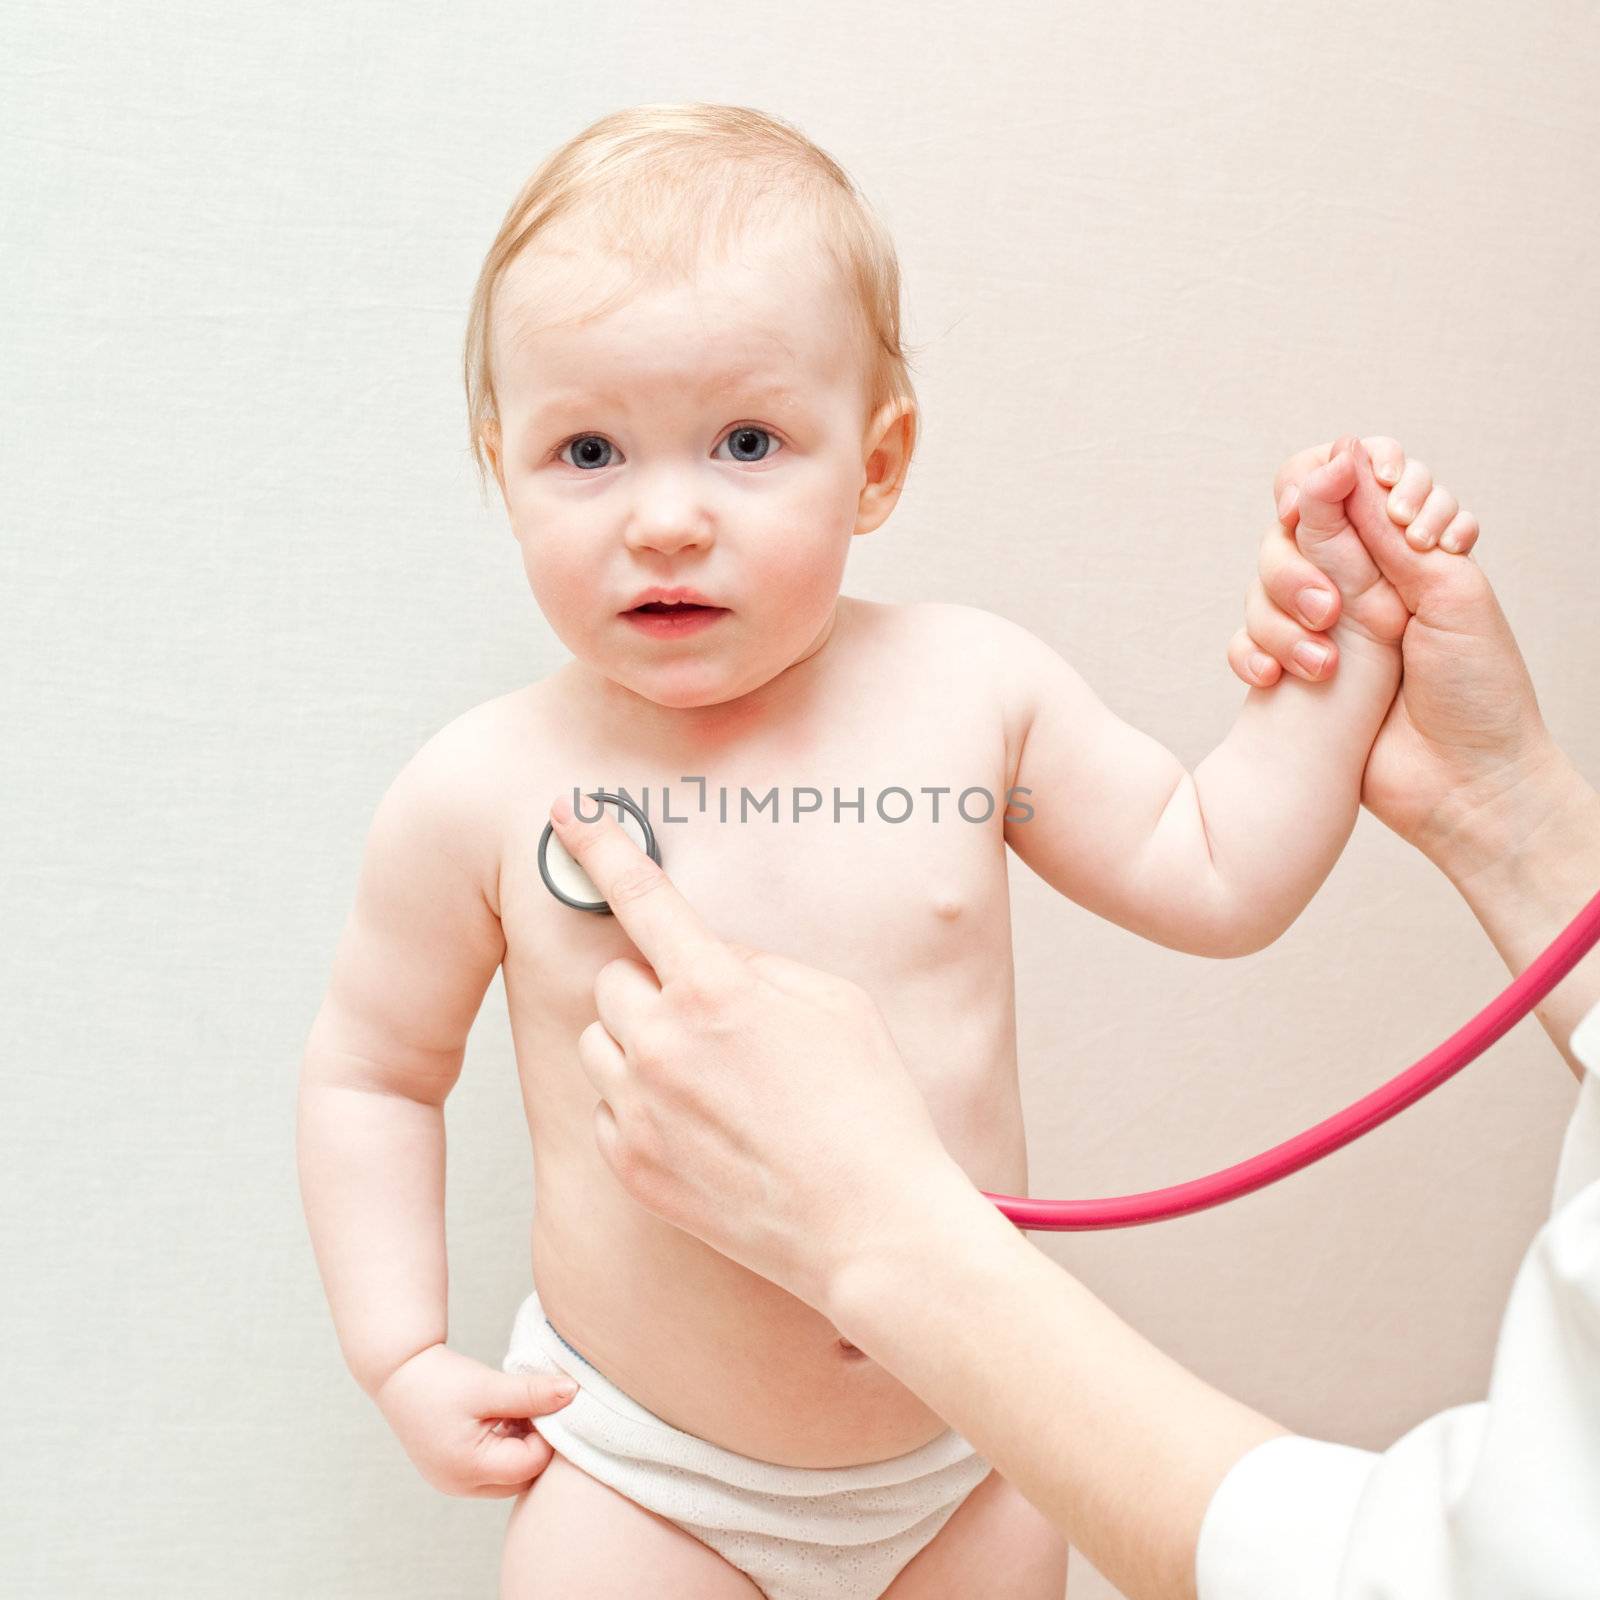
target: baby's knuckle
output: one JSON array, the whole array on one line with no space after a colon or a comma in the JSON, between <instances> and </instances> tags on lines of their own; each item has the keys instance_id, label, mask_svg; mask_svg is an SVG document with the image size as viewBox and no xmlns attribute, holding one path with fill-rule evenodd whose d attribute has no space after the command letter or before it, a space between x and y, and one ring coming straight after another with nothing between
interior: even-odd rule
<instances>
[{"instance_id":1,"label":"baby's knuckle","mask_svg":"<svg viewBox=\"0 0 1600 1600\"><path fill-rule=\"evenodd\" d=\"M1411 612L1398 593L1391 589L1375 607L1373 630L1383 642L1395 643L1402 637L1410 620Z\"/></svg>"},{"instance_id":2,"label":"baby's knuckle","mask_svg":"<svg viewBox=\"0 0 1600 1600\"><path fill-rule=\"evenodd\" d=\"M1383 572L1376 565L1369 562L1366 568L1360 571L1359 576L1345 576L1338 585L1343 600L1347 605L1374 593L1394 592Z\"/></svg>"}]
</instances>

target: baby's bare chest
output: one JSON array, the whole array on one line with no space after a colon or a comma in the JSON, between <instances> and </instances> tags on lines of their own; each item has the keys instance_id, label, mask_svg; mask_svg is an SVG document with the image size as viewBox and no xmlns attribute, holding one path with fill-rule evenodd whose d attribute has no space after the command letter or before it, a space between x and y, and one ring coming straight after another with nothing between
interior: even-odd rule
<instances>
[{"instance_id":1,"label":"baby's bare chest","mask_svg":"<svg viewBox=\"0 0 1600 1600\"><path fill-rule=\"evenodd\" d=\"M523 1062L563 1054L593 1015L593 978L606 961L639 955L614 917L569 908L548 892L538 868L538 849L554 793L625 792L649 817L667 873L710 928L725 938L779 953L852 979L874 996L897 1032L932 1026L939 1011L1010 991L1009 917L1003 827L1008 777L1004 738L997 723L970 705L945 714L903 697L865 716L842 717L836 732L661 764L589 739L545 740L535 760L524 763L502 850L499 889L506 945L504 976L513 1029Z\"/></svg>"}]
</instances>

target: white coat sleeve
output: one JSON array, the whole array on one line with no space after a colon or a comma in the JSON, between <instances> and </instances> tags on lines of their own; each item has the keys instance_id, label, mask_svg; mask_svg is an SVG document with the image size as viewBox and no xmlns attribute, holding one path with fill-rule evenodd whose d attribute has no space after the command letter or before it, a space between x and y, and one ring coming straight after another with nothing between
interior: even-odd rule
<instances>
[{"instance_id":1,"label":"white coat sleeve","mask_svg":"<svg viewBox=\"0 0 1600 1600\"><path fill-rule=\"evenodd\" d=\"M1597 1004L1572 1034L1571 1051L1586 1069L1558 1168L1552 1211L1521 1264L1500 1330L1487 1401L1456 1407L1425 1420L1385 1452L1370 1452L1294 1435L1271 1439L1242 1456L1217 1488L1203 1521L1195 1561L1199 1600L1596 1600L1600 1595L1600 1011Z\"/></svg>"}]
</instances>

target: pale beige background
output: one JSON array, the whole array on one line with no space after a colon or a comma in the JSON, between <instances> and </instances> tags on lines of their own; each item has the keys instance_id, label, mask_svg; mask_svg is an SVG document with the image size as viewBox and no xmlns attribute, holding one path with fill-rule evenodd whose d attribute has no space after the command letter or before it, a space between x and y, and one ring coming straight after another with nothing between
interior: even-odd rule
<instances>
[{"instance_id":1,"label":"pale beige background","mask_svg":"<svg viewBox=\"0 0 1600 1600\"><path fill-rule=\"evenodd\" d=\"M5 1296L0 1588L12 1596L438 1597L492 1594L505 1504L443 1498L422 1482L340 1363L298 1207L291 1142L295 1077L377 797L412 750L455 713L551 670L562 654L527 593L501 511L481 509L466 465L458 361L467 293L503 209L538 158L600 113L635 101L714 98L793 118L861 179L900 243L925 410L924 448L898 514L853 554L847 589L879 599L955 598L1013 616L1065 653L1113 707L1195 764L1225 731L1244 691L1224 666L1282 457L1345 429L1394 432L1482 517L1481 558L1520 633L1552 727L1591 778L1600 778L1595 614L1597 38L1587 7L1056 7L309 5L262 7L13 6L5 28L5 687ZM1129 1319L1210 1379L1303 1430L1372 1447L1483 1389L1503 1294L1547 1197L1573 1081L1528 1023L1468 1075L1355 1150L1229 1211L1126 1235L1045 1241ZM1497 957L1443 879L1366 815L1320 895L1276 947L1224 964L1145 945L1016 873L1017 986L1036 1193L1103 1193L1189 1177L1279 1139L1371 1087L1452 1030L1504 980ZM452 1341L495 1363L525 1283L530 1171L498 981L449 1109ZM1108 1592L1080 1563L1071 1600Z\"/></svg>"}]
</instances>

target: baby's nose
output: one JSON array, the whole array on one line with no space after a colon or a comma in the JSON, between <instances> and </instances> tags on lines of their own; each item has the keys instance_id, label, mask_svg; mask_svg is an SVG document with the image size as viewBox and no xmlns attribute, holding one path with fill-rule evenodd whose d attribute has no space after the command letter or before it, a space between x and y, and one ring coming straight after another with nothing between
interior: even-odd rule
<instances>
[{"instance_id":1,"label":"baby's nose","mask_svg":"<svg viewBox=\"0 0 1600 1600\"><path fill-rule=\"evenodd\" d=\"M673 554L683 550L709 546L715 540L709 518L703 515L669 515L640 513L630 521L624 539L631 550L650 550L665 554Z\"/></svg>"}]
</instances>

